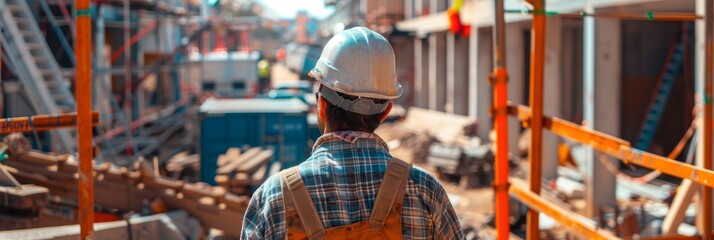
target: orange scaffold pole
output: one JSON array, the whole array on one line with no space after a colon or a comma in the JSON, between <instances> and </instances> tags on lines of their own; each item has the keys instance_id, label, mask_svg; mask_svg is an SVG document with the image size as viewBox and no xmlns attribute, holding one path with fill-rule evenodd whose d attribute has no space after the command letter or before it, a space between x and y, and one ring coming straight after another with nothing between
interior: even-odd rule
<instances>
[{"instance_id":1,"label":"orange scaffold pole","mask_svg":"<svg viewBox=\"0 0 714 240\"><path fill-rule=\"evenodd\" d=\"M79 168L78 176L79 200L79 213L80 233L81 239L93 239L94 202L93 175L93 168L92 130L91 91L92 87L91 80L91 57L90 52L92 44L91 39L90 0L75 0L75 19L76 33L75 54L77 58L76 71L76 81L77 115Z\"/></svg>"},{"instance_id":2,"label":"orange scaffold pole","mask_svg":"<svg viewBox=\"0 0 714 240\"><path fill-rule=\"evenodd\" d=\"M529 154L529 188L532 193L536 195L540 195L542 172L542 142L543 130L542 126L544 79L544 54L545 46L546 16L543 14L534 14L532 21L531 58L530 65L530 104L531 116L530 120L531 134ZM531 208L527 214L527 239L532 240L539 239L539 214L536 210ZM532 0L528 1L533 5L535 11L540 12L545 11L545 0Z\"/></svg>"},{"instance_id":3,"label":"orange scaffold pole","mask_svg":"<svg viewBox=\"0 0 714 240\"><path fill-rule=\"evenodd\" d=\"M493 74L494 96L494 118L496 134L496 147L497 145L495 164L495 179L493 185L495 193L495 212L497 235L499 239L509 239L509 206L508 183L509 170L508 147L507 91L507 72L505 62L505 33L504 2L501 0L495 0L495 17L494 32L493 36L494 40L494 70Z\"/></svg>"}]
</instances>

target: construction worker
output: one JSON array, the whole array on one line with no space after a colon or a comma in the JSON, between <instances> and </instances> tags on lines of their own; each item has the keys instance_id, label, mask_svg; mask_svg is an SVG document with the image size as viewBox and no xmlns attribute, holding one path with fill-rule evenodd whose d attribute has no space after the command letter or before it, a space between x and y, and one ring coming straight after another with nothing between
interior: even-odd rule
<instances>
[{"instance_id":1,"label":"construction worker","mask_svg":"<svg viewBox=\"0 0 714 240\"><path fill-rule=\"evenodd\" d=\"M316 96L318 100L318 124L323 134L313 146L312 156L298 166L283 171L270 177L253 195L244 218L241 239L454 239L463 239L459 222L445 191L435 177L424 170L392 157L385 142L373 132L385 119L392 107L391 100L402 96L402 87L397 81L393 49L384 37L364 27L357 27L339 33L328 42L310 75L320 83Z\"/></svg>"}]
</instances>

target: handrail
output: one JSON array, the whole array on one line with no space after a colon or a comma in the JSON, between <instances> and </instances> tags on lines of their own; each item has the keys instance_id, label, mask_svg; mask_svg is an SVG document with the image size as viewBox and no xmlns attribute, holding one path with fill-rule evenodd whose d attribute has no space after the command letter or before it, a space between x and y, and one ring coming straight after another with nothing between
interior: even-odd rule
<instances>
[{"instance_id":1,"label":"handrail","mask_svg":"<svg viewBox=\"0 0 714 240\"><path fill-rule=\"evenodd\" d=\"M585 221L578 214L558 206L556 204L549 202L545 199L527 189L525 186L519 186L519 184L512 184L509 188L509 194L519 199L531 209L535 211L543 213L551 217L565 227L581 233L585 235L590 239L614 240L621 239L611 232L603 229L600 229ZM510 183L516 183L516 181L511 180Z\"/></svg>"},{"instance_id":2,"label":"handrail","mask_svg":"<svg viewBox=\"0 0 714 240\"><path fill-rule=\"evenodd\" d=\"M76 65L76 58L74 54L74 51L59 27L59 25L56 20L48 5L46 0L40 0L41 7L45 13L51 24L53 31L58 38L64 50L70 59L73 65Z\"/></svg>"},{"instance_id":3,"label":"handrail","mask_svg":"<svg viewBox=\"0 0 714 240\"><path fill-rule=\"evenodd\" d=\"M559 118L543 116L544 127L557 135L571 139L590 146L609 155L622 160L626 163L630 163L655 170L659 170L663 173L683 179L688 179L708 187L714 187L714 171L684 163L672 159L636 149L632 147L629 142L573 123ZM525 122L530 120L529 107L521 105L517 106L512 105L508 107L508 114L516 117Z\"/></svg>"}]
</instances>

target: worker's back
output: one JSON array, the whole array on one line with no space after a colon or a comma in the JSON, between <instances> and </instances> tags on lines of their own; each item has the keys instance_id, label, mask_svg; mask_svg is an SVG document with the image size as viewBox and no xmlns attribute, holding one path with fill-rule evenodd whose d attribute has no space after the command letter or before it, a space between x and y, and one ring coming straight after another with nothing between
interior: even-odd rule
<instances>
[{"instance_id":1,"label":"worker's back","mask_svg":"<svg viewBox=\"0 0 714 240\"><path fill-rule=\"evenodd\" d=\"M385 143L376 135L372 133L347 131L330 133L322 136L315 145L313 155L298 167L301 179L309 195L322 226L326 229L342 227L339 233L350 239L362 239L365 235L354 231L349 225L369 221L388 163L391 158ZM401 227L401 235L406 239L462 239L458 221L444 190L435 178L420 168L413 167L409 172L401 206L401 226L394 226L388 219L384 227L392 229ZM285 239L288 235L288 229L305 229L301 221L290 221L290 227L285 220L296 219L298 212L289 210L286 214L284 194L279 175L275 175L268 179L256 192L252 198L244 220L242 239ZM300 239L298 235L293 234L293 239ZM397 211L390 211L389 215L393 216Z\"/></svg>"},{"instance_id":2,"label":"worker's back","mask_svg":"<svg viewBox=\"0 0 714 240\"><path fill-rule=\"evenodd\" d=\"M407 183L412 165L397 159L391 159L388 164L377 194L369 219L342 226L333 227L325 229L302 179L298 168L294 167L283 172L281 176L285 213L285 220L287 227L287 234L289 239L353 239L357 240L382 239L402 239L402 207Z\"/></svg>"}]
</instances>

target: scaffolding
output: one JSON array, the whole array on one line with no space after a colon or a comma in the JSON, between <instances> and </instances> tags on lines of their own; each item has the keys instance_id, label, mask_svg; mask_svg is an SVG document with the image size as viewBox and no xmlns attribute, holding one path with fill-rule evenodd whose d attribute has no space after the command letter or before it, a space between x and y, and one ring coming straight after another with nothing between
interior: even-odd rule
<instances>
[{"instance_id":1,"label":"scaffolding","mask_svg":"<svg viewBox=\"0 0 714 240\"><path fill-rule=\"evenodd\" d=\"M525 12L533 15L532 25L530 83L530 107L522 106L506 105L506 79L504 30L505 26L503 1L495 0L494 50L494 68L492 82L494 86L494 106L492 110L494 117L497 138L496 171L494 186L496 198L496 226L499 239L506 239L509 233L508 217L509 213L507 192L529 207L527 219L527 239L539 239L538 212L547 214L567 228L591 239L620 239L618 236L593 224L586 218L549 202L540 195L542 158L542 128L547 129L557 135L579 142L625 163L637 165L662 172L666 174L701 184L698 217L699 236L666 235L650 239L712 239L712 189L714 185L714 172L712 168L712 83L713 79L712 66L714 56L712 51L714 38L714 4L710 1L698 1L705 10L702 16L687 14L621 13L594 13L587 0L585 11L579 15L549 12L545 10L545 0L526 0L533 6L533 10L508 12ZM704 154L698 167L669 158L633 148L629 142L562 119L543 115L543 74L545 26L545 17L563 15L591 18L585 24L593 24L592 17L607 17L625 19L679 21L702 21L705 32L705 53L703 94L698 101L704 106L703 123L698 130L703 132L702 150ZM526 187L515 179L508 181L508 153L506 115L515 117L522 121L523 126L531 128L529 163L530 168L529 183ZM595 55L585 53L584 58L591 58ZM586 76L594 71L584 71ZM593 60L585 59L586 65L588 61L592 64ZM594 46L585 44L585 48ZM589 37L594 37L592 31ZM590 85L593 79L590 75Z\"/></svg>"}]
</instances>

